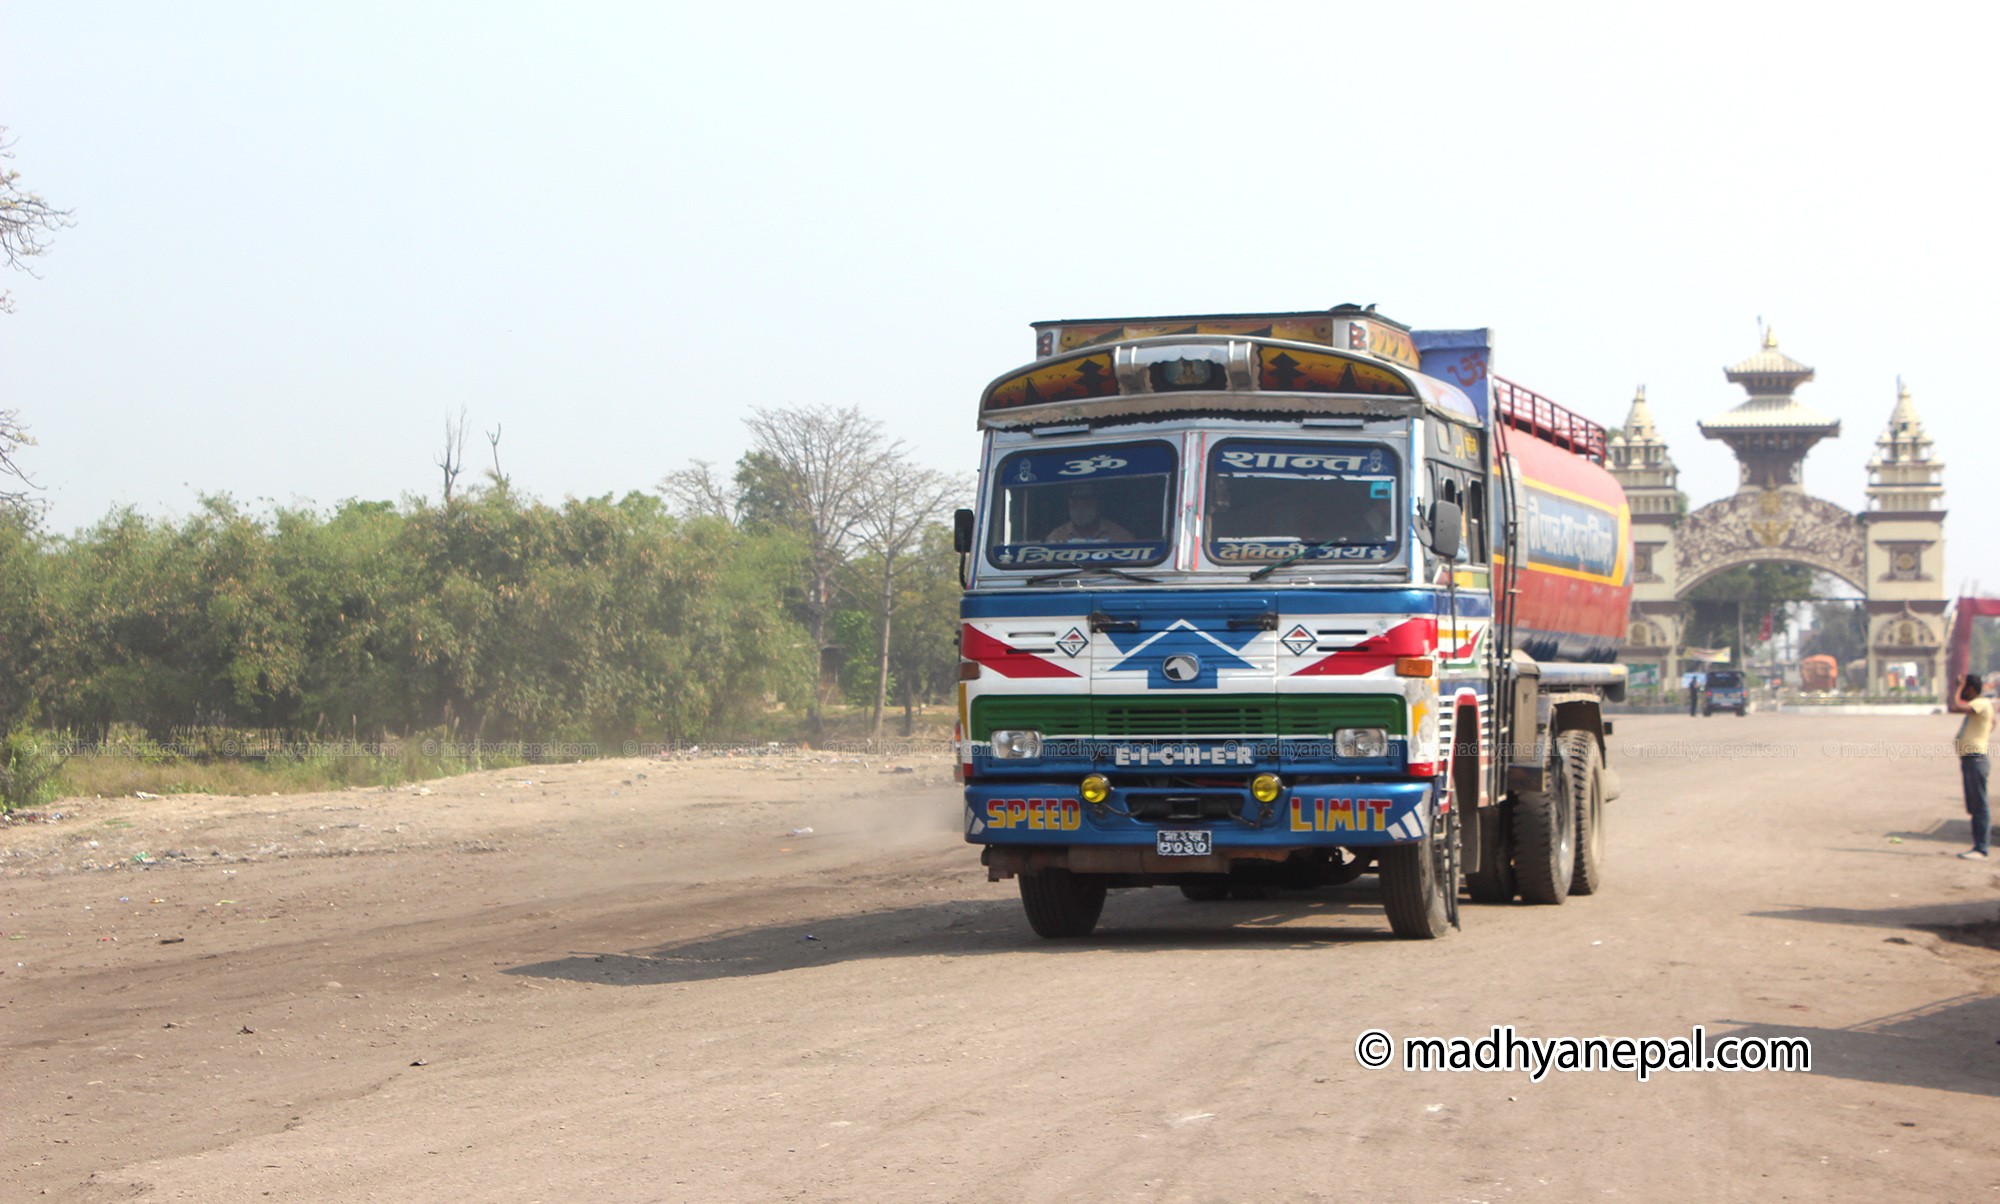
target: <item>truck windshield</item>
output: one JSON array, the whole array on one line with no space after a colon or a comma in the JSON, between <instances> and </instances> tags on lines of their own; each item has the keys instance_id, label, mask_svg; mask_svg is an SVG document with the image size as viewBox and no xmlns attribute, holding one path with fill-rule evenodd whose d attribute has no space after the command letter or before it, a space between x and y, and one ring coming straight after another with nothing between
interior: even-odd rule
<instances>
[{"instance_id":1,"label":"truck windshield","mask_svg":"<svg viewBox=\"0 0 2000 1204\"><path fill-rule=\"evenodd\" d=\"M1170 500L1178 462L1173 446L1160 440L1018 452L1003 459L996 471L992 513L987 526L987 554L991 563L1002 569L1062 569L1098 565L1120 567L1156 564L1167 557L1171 535Z\"/></svg>"},{"instance_id":2,"label":"truck windshield","mask_svg":"<svg viewBox=\"0 0 2000 1204\"><path fill-rule=\"evenodd\" d=\"M1224 564L1263 565L1295 558L1301 562L1334 561L1353 563L1384 562L1394 558L1398 544L1398 458L1390 449L1372 444L1237 439L1218 443L1209 460L1204 502L1206 551L1210 560Z\"/></svg>"}]
</instances>

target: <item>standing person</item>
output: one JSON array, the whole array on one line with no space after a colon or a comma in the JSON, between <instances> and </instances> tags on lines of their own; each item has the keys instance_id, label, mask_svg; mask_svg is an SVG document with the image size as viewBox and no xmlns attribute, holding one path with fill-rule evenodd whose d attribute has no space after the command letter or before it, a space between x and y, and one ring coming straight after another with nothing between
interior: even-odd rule
<instances>
[{"instance_id":1,"label":"standing person","mask_svg":"<svg viewBox=\"0 0 2000 1204\"><path fill-rule=\"evenodd\" d=\"M1961 859L1988 860L1991 828L1991 816L1987 792L1989 771L1988 744L1995 714L1993 701L1982 696L1982 681L1979 675L1967 674L1962 685L1948 707L1950 711L1966 715L1953 743L1960 762L1965 805L1972 821L1973 848L1958 855Z\"/></svg>"},{"instance_id":2,"label":"standing person","mask_svg":"<svg viewBox=\"0 0 2000 1204\"><path fill-rule=\"evenodd\" d=\"M1685 675L1688 703L1688 713L1691 718L1696 716L1701 677L1699 673L1690 673Z\"/></svg>"}]
</instances>

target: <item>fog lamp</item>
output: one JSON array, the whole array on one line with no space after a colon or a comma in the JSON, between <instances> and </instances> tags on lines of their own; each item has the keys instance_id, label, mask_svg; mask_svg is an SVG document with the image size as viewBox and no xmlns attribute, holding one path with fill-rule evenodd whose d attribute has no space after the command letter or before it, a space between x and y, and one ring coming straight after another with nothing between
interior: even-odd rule
<instances>
[{"instance_id":1,"label":"fog lamp","mask_svg":"<svg viewBox=\"0 0 2000 1204\"><path fill-rule=\"evenodd\" d=\"M1084 802L1094 805L1101 803L1108 797L1110 786L1107 778L1098 774L1093 774L1084 778L1080 785L1080 793Z\"/></svg>"},{"instance_id":2,"label":"fog lamp","mask_svg":"<svg viewBox=\"0 0 2000 1204\"><path fill-rule=\"evenodd\" d=\"M1266 773L1257 775L1250 783L1250 791L1254 799L1262 804L1274 801L1283 790L1282 781L1275 775Z\"/></svg>"}]
</instances>

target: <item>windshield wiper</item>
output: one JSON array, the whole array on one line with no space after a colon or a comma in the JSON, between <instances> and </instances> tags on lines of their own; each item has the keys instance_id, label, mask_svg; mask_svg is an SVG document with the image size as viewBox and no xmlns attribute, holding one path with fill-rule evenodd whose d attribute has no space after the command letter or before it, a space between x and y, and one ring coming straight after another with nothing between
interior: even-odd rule
<instances>
[{"instance_id":1,"label":"windshield wiper","mask_svg":"<svg viewBox=\"0 0 2000 1204\"><path fill-rule=\"evenodd\" d=\"M1149 584L1156 583L1158 579L1137 574L1112 566L1079 566L1072 568L1030 578L1025 584L1038 585L1087 573L1101 573L1113 575L1132 581Z\"/></svg>"},{"instance_id":2,"label":"windshield wiper","mask_svg":"<svg viewBox=\"0 0 2000 1204\"><path fill-rule=\"evenodd\" d=\"M1317 541L1303 545L1297 551L1278 561L1252 572L1248 580L1260 580L1280 569L1290 566L1314 552L1331 547L1348 545L1353 541L1344 538Z\"/></svg>"}]
</instances>

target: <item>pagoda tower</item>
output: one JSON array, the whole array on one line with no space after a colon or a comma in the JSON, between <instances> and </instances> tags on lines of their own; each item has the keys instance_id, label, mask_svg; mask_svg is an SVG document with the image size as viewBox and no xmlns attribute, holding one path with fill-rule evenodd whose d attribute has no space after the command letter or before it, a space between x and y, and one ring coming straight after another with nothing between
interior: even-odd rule
<instances>
[{"instance_id":1,"label":"pagoda tower","mask_svg":"<svg viewBox=\"0 0 2000 1204\"><path fill-rule=\"evenodd\" d=\"M1918 690L1949 689L1938 677L1945 638L1943 462L1938 460L1906 385L1898 379L1896 404L1868 465L1867 508L1860 516L1868 533L1866 570L1869 619L1868 680L1872 691L1887 692L1909 681L1913 665Z\"/></svg>"},{"instance_id":2,"label":"pagoda tower","mask_svg":"<svg viewBox=\"0 0 2000 1204\"><path fill-rule=\"evenodd\" d=\"M1739 463L1739 494L1774 489L1802 492L1802 460L1819 439L1838 436L1841 425L1801 402L1793 395L1800 385L1813 379L1814 370L1780 352L1774 330L1766 327L1760 352L1724 370L1728 380L1743 387L1749 399L1726 413L1697 423L1704 436L1729 444Z\"/></svg>"},{"instance_id":3,"label":"pagoda tower","mask_svg":"<svg viewBox=\"0 0 2000 1204\"><path fill-rule=\"evenodd\" d=\"M1642 687L1673 687L1680 678L1675 650L1681 642L1681 605L1676 597L1678 586L1674 538L1676 527L1687 508L1686 496L1678 488L1678 471L1653 416L1643 385L1638 388L1621 429L1607 442L1607 467L1624 489L1631 513L1633 597L1626 645L1619 658L1629 665Z\"/></svg>"}]
</instances>

